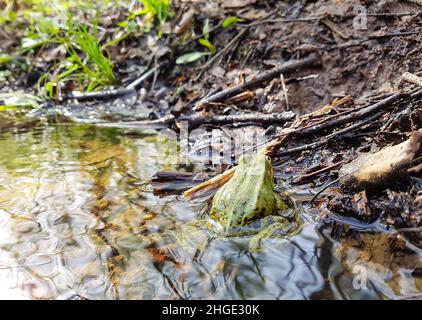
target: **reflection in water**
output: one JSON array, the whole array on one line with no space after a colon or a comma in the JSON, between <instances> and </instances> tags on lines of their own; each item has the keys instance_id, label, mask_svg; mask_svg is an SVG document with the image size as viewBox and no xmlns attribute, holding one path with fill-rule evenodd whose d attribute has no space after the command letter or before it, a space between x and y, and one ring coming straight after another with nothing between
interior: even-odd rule
<instances>
[{"instance_id":1,"label":"reflection in water","mask_svg":"<svg viewBox=\"0 0 422 320\"><path fill-rule=\"evenodd\" d=\"M0 298L61 299L315 299L397 298L418 297L421 289L420 261L412 255L395 256L388 253L388 241L379 241L368 233L362 241L367 248L369 243L385 249L384 256L356 244L335 241L329 237L329 230L321 229L314 216L306 212L306 223L300 233L288 239L271 239L264 242L259 252L251 253L248 249L249 239L213 239L203 250L199 250L194 236L183 245L175 240L185 225L199 217L203 207L178 200L176 196L156 197L142 186L157 170L182 170L157 158L157 149L161 145L155 136L130 137L112 129L78 125L68 125L38 129L17 133L3 133L0 137L0 276ZM367 267L368 283L367 289L357 290L353 288L353 266L362 263Z\"/></svg>"}]
</instances>

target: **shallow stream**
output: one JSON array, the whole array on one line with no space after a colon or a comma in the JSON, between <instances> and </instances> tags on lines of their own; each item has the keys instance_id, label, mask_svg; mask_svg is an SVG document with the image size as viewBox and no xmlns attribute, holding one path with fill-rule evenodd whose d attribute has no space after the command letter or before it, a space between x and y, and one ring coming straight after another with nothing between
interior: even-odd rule
<instances>
[{"instance_id":1,"label":"shallow stream","mask_svg":"<svg viewBox=\"0 0 422 320\"><path fill-rule=\"evenodd\" d=\"M204 205L184 202L176 196L157 197L145 185L157 170L179 170L177 166L166 163L158 155L161 141L153 134L128 135L116 129L74 124L66 124L4 132L0 134L0 299L26 298L31 299L359 299L416 298L422 295L421 267L417 255L391 255L383 235L366 235L366 249L359 249L343 241L336 241L331 238L329 227L320 222L316 214L303 212L304 225L300 233L287 239L271 239L264 242L259 252L249 252L248 247L249 238L225 239L214 239L201 248L195 238L178 239L185 225L198 218L204 209ZM371 244L379 249L371 249Z\"/></svg>"}]
</instances>

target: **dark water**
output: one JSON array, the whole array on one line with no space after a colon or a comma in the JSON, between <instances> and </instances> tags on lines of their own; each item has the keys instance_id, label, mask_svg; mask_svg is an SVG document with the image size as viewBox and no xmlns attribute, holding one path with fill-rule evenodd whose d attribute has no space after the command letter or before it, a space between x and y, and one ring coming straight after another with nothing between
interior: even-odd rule
<instances>
[{"instance_id":1,"label":"dark water","mask_svg":"<svg viewBox=\"0 0 422 320\"><path fill-rule=\"evenodd\" d=\"M158 198L144 185L157 170L179 170L170 160L158 155L163 142L154 135L125 135L116 129L77 125L49 127L0 134L0 298L57 299L317 299L353 299L418 298L422 291L420 268L420 258L416 255L394 255L389 250L385 236L366 234L363 240L364 245L359 246L343 241L334 241L330 236L330 230L321 223L317 215L310 212L303 213L304 225L300 233L287 239L270 239L263 242L260 252L249 252L249 239L215 239L203 242L189 227L191 222L200 218L205 205L187 203L174 196ZM357 275L364 276L364 285L358 280Z\"/></svg>"}]
</instances>

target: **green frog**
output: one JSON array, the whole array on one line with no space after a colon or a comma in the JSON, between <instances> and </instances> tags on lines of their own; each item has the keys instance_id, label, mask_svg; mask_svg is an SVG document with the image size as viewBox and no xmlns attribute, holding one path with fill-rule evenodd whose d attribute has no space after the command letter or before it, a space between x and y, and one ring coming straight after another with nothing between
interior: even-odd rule
<instances>
[{"instance_id":1,"label":"green frog","mask_svg":"<svg viewBox=\"0 0 422 320\"><path fill-rule=\"evenodd\" d=\"M242 155L233 177L217 191L213 198L210 211L211 218L219 223L222 227L225 234L229 236L239 236L259 233L268 236L275 234L290 234L296 225L297 219L293 219L291 215L296 216L295 211L290 209L281 199L274 190L274 173L271 159L266 155L264 149L254 154ZM286 212L290 212L290 216L285 215ZM278 213L284 213L284 215L276 214Z\"/></svg>"}]
</instances>

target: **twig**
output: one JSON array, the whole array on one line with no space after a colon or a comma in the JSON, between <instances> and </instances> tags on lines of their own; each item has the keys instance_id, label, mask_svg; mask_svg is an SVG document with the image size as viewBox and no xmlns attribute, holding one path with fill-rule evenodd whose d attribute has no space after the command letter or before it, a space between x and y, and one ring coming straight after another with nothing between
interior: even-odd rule
<instances>
[{"instance_id":1,"label":"twig","mask_svg":"<svg viewBox=\"0 0 422 320\"><path fill-rule=\"evenodd\" d=\"M406 96L410 99L407 100L417 99L422 97L422 89L406 95L400 91L372 105L361 107L354 112L346 111L327 118L328 120L321 121L316 124L300 127L287 128L270 139L262 142L252 147L255 148L270 143L274 144L274 142L282 138L300 138L317 134L319 134L325 130L340 126L363 118L381 109L391 106L396 102ZM277 153L277 148L282 144L276 143L272 154ZM303 119L309 118L310 115L305 115L300 118Z\"/></svg>"},{"instance_id":2,"label":"twig","mask_svg":"<svg viewBox=\"0 0 422 320\"><path fill-rule=\"evenodd\" d=\"M399 92L374 104L363 108L355 112L346 114L342 117L333 119L323 123L308 127L295 129L291 134L296 138L299 137L303 137L315 134L331 128L340 126L357 120L365 117L371 114L389 106L408 95L401 92Z\"/></svg>"},{"instance_id":3,"label":"twig","mask_svg":"<svg viewBox=\"0 0 422 320\"><path fill-rule=\"evenodd\" d=\"M422 257L422 249L421 249L414 245L402 235L398 233L397 238L400 239L405 242L406 247L419 255L421 255Z\"/></svg>"},{"instance_id":4,"label":"twig","mask_svg":"<svg viewBox=\"0 0 422 320\"><path fill-rule=\"evenodd\" d=\"M287 74L302 68L316 64L319 60L319 56L315 53L313 53L303 59L295 61L290 61L282 65L283 66L273 68L256 76L254 79L247 81L241 84L221 91L209 97L203 99L198 102L196 106L207 104L211 102L221 102L246 90L254 87L258 85L263 82L271 80L281 74Z\"/></svg>"},{"instance_id":5,"label":"twig","mask_svg":"<svg viewBox=\"0 0 422 320\"><path fill-rule=\"evenodd\" d=\"M74 99L80 101L102 100L114 98L126 95L135 92L143 82L149 78L158 71L159 65L158 65L144 73L136 80L124 88L94 92L91 92L79 94L74 94L66 96L61 97L62 100L67 100Z\"/></svg>"},{"instance_id":6,"label":"twig","mask_svg":"<svg viewBox=\"0 0 422 320\"><path fill-rule=\"evenodd\" d=\"M309 204L310 204L323 192L328 188L339 181L341 179L339 178L329 183L316 193L311 199L308 203Z\"/></svg>"},{"instance_id":7,"label":"twig","mask_svg":"<svg viewBox=\"0 0 422 320\"><path fill-rule=\"evenodd\" d=\"M286 106L286 110L290 110L289 103L288 104L288 99L287 88L285 83L283 74L280 75L282 87L285 100Z\"/></svg>"},{"instance_id":8,"label":"twig","mask_svg":"<svg viewBox=\"0 0 422 320\"><path fill-rule=\"evenodd\" d=\"M308 181L316 176L320 175L322 173L326 173L324 172L330 171L337 168L338 167L342 164L343 164L343 161L341 161L312 172L301 176L294 181L294 184L299 184Z\"/></svg>"},{"instance_id":9,"label":"twig","mask_svg":"<svg viewBox=\"0 0 422 320\"><path fill-rule=\"evenodd\" d=\"M285 156L294 153L302 152L303 151L316 148L324 145L332 139L340 136L346 133L356 129L365 125L378 118L382 115L389 111L387 110L382 110L376 114L369 117L355 124L335 132L329 135L317 142L306 144L302 146L286 150L278 153L277 156Z\"/></svg>"},{"instance_id":10,"label":"twig","mask_svg":"<svg viewBox=\"0 0 422 320\"><path fill-rule=\"evenodd\" d=\"M154 91L155 87L159 72L158 63L157 64L157 59L158 58L154 57L154 73L153 80L151 86L151 91Z\"/></svg>"},{"instance_id":11,"label":"twig","mask_svg":"<svg viewBox=\"0 0 422 320\"><path fill-rule=\"evenodd\" d=\"M105 122L95 123L96 126L115 128L126 129L138 129L142 127L153 127L155 128L163 126L168 126L168 125L173 123L175 119L174 115L169 114L158 119L152 120L131 121L121 122Z\"/></svg>"},{"instance_id":12,"label":"twig","mask_svg":"<svg viewBox=\"0 0 422 320\"><path fill-rule=\"evenodd\" d=\"M289 136L294 138L303 137L319 133L327 129L349 123L368 116L369 117L355 124L340 130L329 135L320 141L283 151L278 153L279 156L283 156L319 147L325 144L331 139L363 126L378 118L389 111L399 100L405 97L410 98L408 100L420 98L422 95L422 89L411 94L406 94L399 92L389 97L374 104L361 109L354 113L348 114L343 117L309 127L295 129L294 131L288 132ZM370 117L374 112L378 112Z\"/></svg>"},{"instance_id":13,"label":"twig","mask_svg":"<svg viewBox=\"0 0 422 320\"><path fill-rule=\"evenodd\" d=\"M183 47L187 46L189 44L194 41L202 38L207 34L209 34L221 27L222 23L222 21L215 26L210 29L207 33L202 33L198 35L183 43L182 46Z\"/></svg>"},{"instance_id":14,"label":"twig","mask_svg":"<svg viewBox=\"0 0 422 320\"><path fill-rule=\"evenodd\" d=\"M422 227L409 227L405 228L400 228L393 231L392 234L404 233L417 232L422 232Z\"/></svg>"},{"instance_id":15,"label":"twig","mask_svg":"<svg viewBox=\"0 0 422 320\"><path fill-rule=\"evenodd\" d=\"M183 116L178 118L178 121L188 121L191 127L196 127L203 124L213 124L217 125L222 124L229 124L245 122L251 123L268 124L274 124L272 123L282 124L295 118L295 114L291 112L284 112L277 114L266 114L254 113L250 114L230 115L218 115L202 114L198 114L191 116Z\"/></svg>"},{"instance_id":16,"label":"twig","mask_svg":"<svg viewBox=\"0 0 422 320\"><path fill-rule=\"evenodd\" d=\"M351 40L345 43L339 45L323 46L321 47L324 49L340 49L349 47L362 45L364 43L373 40L385 38L389 38L403 36L408 36L416 34L420 34L420 30L416 31L398 32L396 32L383 34L381 35L371 35L366 38L358 40Z\"/></svg>"}]
</instances>

